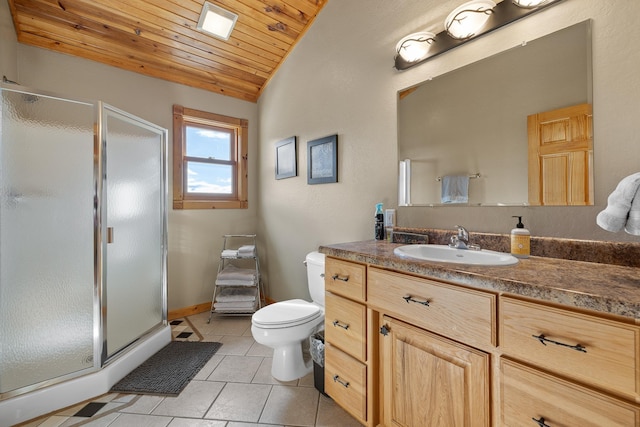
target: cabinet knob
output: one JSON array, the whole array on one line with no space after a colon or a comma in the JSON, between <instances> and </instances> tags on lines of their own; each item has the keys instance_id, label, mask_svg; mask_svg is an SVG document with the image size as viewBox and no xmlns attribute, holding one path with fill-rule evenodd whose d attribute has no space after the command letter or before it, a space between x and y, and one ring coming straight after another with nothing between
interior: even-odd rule
<instances>
[{"instance_id":1,"label":"cabinet knob","mask_svg":"<svg viewBox=\"0 0 640 427\"><path fill-rule=\"evenodd\" d=\"M380 334L384 335L382 336L386 336L388 335L390 331L387 325L383 325L380 329Z\"/></svg>"}]
</instances>

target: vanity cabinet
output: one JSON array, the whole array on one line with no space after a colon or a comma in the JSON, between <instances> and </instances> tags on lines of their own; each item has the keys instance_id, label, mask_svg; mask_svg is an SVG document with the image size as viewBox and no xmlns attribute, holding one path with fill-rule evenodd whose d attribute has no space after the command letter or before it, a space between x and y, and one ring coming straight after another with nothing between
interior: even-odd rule
<instances>
[{"instance_id":1,"label":"vanity cabinet","mask_svg":"<svg viewBox=\"0 0 640 427\"><path fill-rule=\"evenodd\" d=\"M369 377L375 373L372 369L373 359L368 352L367 333L368 329L366 299L366 266L327 257L325 263L325 392L338 404L364 425L373 426L376 418L373 414L373 408L368 397L374 398L368 391L376 382Z\"/></svg>"},{"instance_id":2,"label":"vanity cabinet","mask_svg":"<svg viewBox=\"0 0 640 427\"><path fill-rule=\"evenodd\" d=\"M373 265L326 257L325 390L335 401L367 426L444 427L506 427L640 427L640 325L632 319L573 308L483 288L479 289Z\"/></svg>"}]
</instances>

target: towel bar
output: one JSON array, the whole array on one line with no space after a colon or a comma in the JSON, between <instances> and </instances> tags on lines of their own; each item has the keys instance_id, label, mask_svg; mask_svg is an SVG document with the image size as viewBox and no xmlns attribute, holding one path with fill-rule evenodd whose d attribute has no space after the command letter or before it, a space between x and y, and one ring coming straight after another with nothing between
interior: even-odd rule
<instances>
[{"instance_id":1,"label":"towel bar","mask_svg":"<svg viewBox=\"0 0 640 427\"><path fill-rule=\"evenodd\" d=\"M480 173L477 173L473 175L469 175L469 178L472 179L480 178ZM436 181L441 181L442 179L442 177L438 177L437 176Z\"/></svg>"}]
</instances>

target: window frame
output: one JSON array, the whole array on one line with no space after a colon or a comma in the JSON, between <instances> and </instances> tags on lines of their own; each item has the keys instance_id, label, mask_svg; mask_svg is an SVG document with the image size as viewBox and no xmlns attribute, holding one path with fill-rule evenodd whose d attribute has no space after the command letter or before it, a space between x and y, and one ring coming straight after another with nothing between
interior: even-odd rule
<instances>
[{"instance_id":1,"label":"window frame","mask_svg":"<svg viewBox=\"0 0 640 427\"><path fill-rule=\"evenodd\" d=\"M248 120L221 115L188 108L178 105L173 105L173 209L248 209ZM186 162L191 158L185 155L186 151L186 127L189 125L201 126L231 130L235 135L233 143L231 161L222 161L214 163L229 164L234 168L233 173L235 180L231 195L218 195L191 193L187 192Z\"/></svg>"}]
</instances>

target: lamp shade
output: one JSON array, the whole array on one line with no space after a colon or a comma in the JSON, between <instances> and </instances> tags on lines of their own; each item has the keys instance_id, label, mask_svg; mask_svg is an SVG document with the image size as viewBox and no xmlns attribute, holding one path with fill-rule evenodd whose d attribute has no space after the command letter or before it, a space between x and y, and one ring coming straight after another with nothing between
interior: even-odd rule
<instances>
[{"instance_id":1,"label":"lamp shade","mask_svg":"<svg viewBox=\"0 0 640 427\"><path fill-rule=\"evenodd\" d=\"M456 39L464 40L474 36L479 30L483 28L497 4L490 0L474 0L465 3L452 11L445 20L445 29L450 36ZM524 2L536 0L521 0Z\"/></svg>"},{"instance_id":2,"label":"lamp shade","mask_svg":"<svg viewBox=\"0 0 640 427\"><path fill-rule=\"evenodd\" d=\"M396 46L396 51L405 61L410 62L418 61L426 57L427 54L432 43L434 42L435 34L430 32L418 32L409 35L401 39Z\"/></svg>"},{"instance_id":3,"label":"lamp shade","mask_svg":"<svg viewBox=\"0 0 640 427\"><path fill-rule=\"evenodd\" d=\"M512 0L515 5L524 8L534 8L550 1L548 0Z\"/></svg>"}]
</instances>

